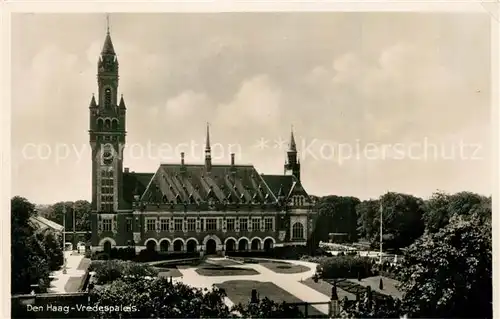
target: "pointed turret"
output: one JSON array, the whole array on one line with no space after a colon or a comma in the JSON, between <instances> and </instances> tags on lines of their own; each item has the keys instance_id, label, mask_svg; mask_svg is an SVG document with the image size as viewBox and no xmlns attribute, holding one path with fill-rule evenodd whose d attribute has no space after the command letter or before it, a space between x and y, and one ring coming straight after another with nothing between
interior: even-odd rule
<instances>
[{"instance_id":1,"label":"pointed turret","mask_svg":"<svg viewBox=\"0 0 500 319\"><path fill-rule=\"evenodd\" d=\"M101 53L101 55L116 55L112 41L109 31L108 29L103 47Z\"/></svg>"},{"instance_id":2,"label":"pointed turret","mask_svg":"<svg viewBox=\"0 0 500 319\"><path fill-rule=\"evenodd\" d=\"M300 181L300 162L299 162L297 154L298 154L293 129L293 125L292 127L290 137L289 150L288 148L287 154L287 158L286 162L284 166L284 170L285 174L290 174L294 176Z\"/></svg>"},{"instance_id":3,"label":"pointed turret","mask_svg":"<svg viewBox=\"0 0 500 319\"><path fill-rule=\"evenodd\" d=\"M206 137L205 156L205 166L207 171L209 172L211 169L212 164L211 161L211 152L210 139L209 124L207 123Z\"/></svg>"},{"instance_id":4,"label":"pointed turret","mask_svg":"<svg viewBox=\"0 0 500 319\"><path fill-rule=\"evenodd\" d=\"M101 55L116 55L115 53L113 44L111 39L110 32L109 15L106 16L107 27L107 31L105 40L101 53Z\"/></svg>"},{"instance_id":5,"label":"pointed turret","mask_svg":"<svg viewBox=\"0 0 500 319\"><path fill-rule=\"evenodd\" d=\"M92 94L92 96L91 101L89 106L90 108L94 108L98 106L97 105L94 94Z\"/></svg>"},{"instance_id":6,"label":"pointed turret","mask_svg":"<svg viewBox=\"0 0 500 319\"><path fill-rule=\"evenodd\" d=\"M119 104L119 108L124 109L126 109L124 100L123 95L122 93Z\"/></svg>"},{"instance_id":7,"label":"pointed turret","mask_svg":"<svg viewBox=\"0 0 500 319\"><path fill-rule=\"evenodd\" d=\"M289 146L289 152L297 152L296 144L294 136L293 127L292 125L291 134Z\"/></svg>"}]
</instances>

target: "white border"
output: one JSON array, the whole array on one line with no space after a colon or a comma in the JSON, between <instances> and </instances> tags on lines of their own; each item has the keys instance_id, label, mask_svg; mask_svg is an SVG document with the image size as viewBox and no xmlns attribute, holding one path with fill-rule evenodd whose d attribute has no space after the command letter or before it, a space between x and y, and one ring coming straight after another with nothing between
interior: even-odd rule
<instances>
[{"instance_id":1,"label":"white border","mask_svg":"<svg viewBox=\"0 0 500 319\"><path fill-rule=\"evenodd\" d=\"M499 203L497 197L500 177L497 165L499 159L496 152L500 149L498 134L498 118L500 114L495 106L499 101L498 77L499 37L498 27L499 23L498 2L494 0L490 1L470 0L466 1L433 1L429 0L416 2L404 1L288 1L235 1L223 0L187 1L179 2L167 1L163 2L157 1L97 1L93 0L83 1L62 0L56 1L25 1L17 0L5 1L0 0L1 30L0 58L3 63L0 74L1 105L5 107L0 114L0 132L1 148L0 201L2 244L0 270L0 284L3 289L3 297L0 303L0 317L10 317L10 215L11 179L10 156L10 108L5 106L10 106L10 13L15 12L56 12L60 13L79 12L97 13L112 12L249 12L300 11L305 12L324 11L365 12L369 11L384 12L412 11L427 12L487 12L492 18L491 39L492 61L492 126L494 158L492 162L493 170L493 229L498 228L497 224ZM498 237L493 230L493 246L495 252L498 242ZM493 254L493 267L499 262L500 254ZM497 282L497 277L494 272L493 282ZM497 307L494 306L494 318L497 313ZM494 301L496 295L494 287Z\"/></svg>"}]
</instances>

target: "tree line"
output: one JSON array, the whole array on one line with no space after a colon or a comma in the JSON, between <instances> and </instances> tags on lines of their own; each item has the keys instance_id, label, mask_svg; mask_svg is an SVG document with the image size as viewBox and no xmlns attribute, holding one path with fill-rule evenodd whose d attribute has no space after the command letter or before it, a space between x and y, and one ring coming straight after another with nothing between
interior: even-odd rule
<instances>
[{"instance_id":1,"label":"tree line","mask_svg":"<svg viewBox=\"0 0 500 319\"><path fill-rule=\"evenodd\" d=\"M36 209L38 214L48 219L61 225L64 225L64 217L65 215L66 229L68 231L72 231L74 224L76 231L91 231L90 212L91 214L91 203L86 200L68 201L58 202L51 205L37 206ZM73 222L73 216L75 216L75 224ZM63 213L65 209L66 213Z\"/></svg>"},{"instance_id":2,"label":"tree line","mask_svg":"<svg viewBox=\"0 0 500 319\"><path fill-rule=\"evenodd\" d=\"M476 215L483 220L491 220L491 198L470 192L461 192L453 194L449 194L442 192L436 192L427 200L403 193L388 192L377 199L361 200L355 197L341 196L326 196L317 199L316 208L318 213L311 241L315 246L321 241L328 241L330 233L343 233L347 234L348 241L353 242L363 239L368 241L375 248L380 242L380 212L382 209L383 243L384 248L390 250L398 250L409 246L425 233L435 233L447 225L453 216L469 216Z\"/></svg>"}]
</instances>

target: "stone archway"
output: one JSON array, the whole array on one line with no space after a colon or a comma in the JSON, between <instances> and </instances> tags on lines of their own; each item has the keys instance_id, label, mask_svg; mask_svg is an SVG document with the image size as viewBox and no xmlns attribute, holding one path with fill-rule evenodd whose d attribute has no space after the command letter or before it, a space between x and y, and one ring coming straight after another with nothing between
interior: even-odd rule
<instances>
[{"instance_id":1,"label":"stone archway","mask_svg":"<svg viewBox=\"0 0 500 319\"><path fill-rule=\"evenodd\" d=\"M206 255L215 254L217 249L217 244L215 240L213 239L208 239L206 243Z\"/></svg>"},{"instance_id":2,"label":"stone archway","mask_svg":"<svg viewBox=\"0 0 500 319\"><path fill-rule=\"evenodd\" d=\"M183 249L184 244L182 240L178 239L176 239L173 244L173 248L175 252L181 252Z\"/></svg>"},{"instance_id":3,"label":"stone archway","mask_svg":"<svg viewBox=\"0 0 500 319\"><path fill-rule=\"evenodd\" d=\"M170 242L167 240L162 240L160 243L160 251L163 252L167 252L169 250Z\"/></svg>"},{"instance_id":4,"label":"stone archway","mask_svg":"<svg viewBox=\"0 0 500 319\"><path fill-rule=\"evenodd\" d=\"M259 238L254 238L253 240L252 238L251 245L251 249L252 251L256 251L261 249L261 242Z\"/></svg>"},{"instance_id":5,"label":"stone archway","mask_svg":"<svg viewBox=\"0 0 500 319\"><path fill-rule=\"evenodd\" d=\"M198 244L194 239L189 239L186 244L186 250L189 254L190 253L196 252L196 251Z\"/></svg>"},{"instance_id":6,"label":"stone archway","mask_svg":"<svg viewBox=\"0 0 500 319\"><path fill-rule=\"evenodd\" d=\"M264 251L270 251L274 246L274 240L271 238L266 238L264 241Z\"/></svg>"},{"instance_id":7,"label":"stone archway","mask_svg":"<svg viewBox=\"0 0 500 319\"><path fill-rule=\"evenodd\" d=\"M218 237L215 235L207 235L203 240L203 246L206 254L211 254L215 253L216 251L222 247L222 242L219 237ZM216 248L212 249L214 245L215 247ZM213 249L215 252L211 252ZM207 249L210 248L210 250Z\"/></svg>"},{"instance_id":8,"label":"stone archway","mask_svg":"<svg viewBox=\"0 0 500 319\"><path fill-rule=\"evenodd\" d=\"M151 252L156 251L156 242L154 240L150 240L146 243L146 247L147 251Z\"/></svg>"},{"instance_id":9,"label":"stone archway","mask_svg":"<svg viewBox=\"0 0 500 319\"><path fill-rule=\"evenodd\" d=\"M112 245L110 241L105 241L103 245L103 249L105 253L109 254L111 251Z\"/></svg>"},{"instance_id":10,"label":"stone archway","mask_svg":"<svg viewBox=\"0 0 500 319\"><path fill-rule=\"evenodd\" d=\"M245 238L241 238L240 240L239 238L238 245L238 251L246 251L248 248L248 240Z\"/></svg>"},{"instance_id":11,"label":"stone archway","mask_svg":"<svg viewBox=\"0 0 500 319\"><path fill-rule=\"evenodd\" d=\"M226 252L230 252L235 251L236 245L236 240L232 238L230 238L226 240L225 246L225 250Z\"/></svg>"}]
</instances>

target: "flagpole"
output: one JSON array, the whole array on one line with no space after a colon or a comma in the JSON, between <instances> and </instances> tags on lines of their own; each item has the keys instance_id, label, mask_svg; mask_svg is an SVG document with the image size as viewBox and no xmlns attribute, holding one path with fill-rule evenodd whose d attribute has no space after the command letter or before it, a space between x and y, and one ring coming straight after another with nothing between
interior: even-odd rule
<instances>
[{"instance_id":1,"label":"flagpole","mask_svg":"<svg viewBox=\"0 0 500 319\"><path fill-rule=\"evenodd\" d=\"M383 245L383 210L382 199L380 199L380 250L379 263L382 264Z\"/></svg>"},{"instance_id":2,"label":"flagpole","mask_svg":"<svg viewBox=\"0 0 500 319\"><path fill-rule=\"evenodd\" d=\"M76 222L75 215L76 217L75 209L75 205L73 202L73 247L72 247L74 252L76 249L77 242L76 239Z\"/></svg>"},{"instance_id":3,"label":"flagpole","mask_svg":"<svg viewBox=\"0 0 500 319\"><path fill-rule=\"evenodd\" d=\"M66 240L65 242L66 224L66 207L64 203L63 204L63 274L65 274L67 273L66 266L66 255L65 246Z\"/></svg>"}]
</instances>

